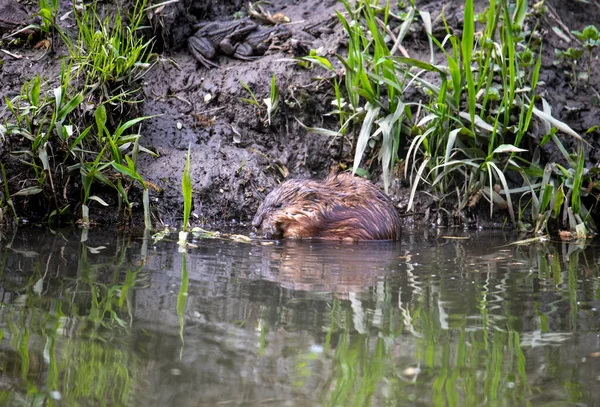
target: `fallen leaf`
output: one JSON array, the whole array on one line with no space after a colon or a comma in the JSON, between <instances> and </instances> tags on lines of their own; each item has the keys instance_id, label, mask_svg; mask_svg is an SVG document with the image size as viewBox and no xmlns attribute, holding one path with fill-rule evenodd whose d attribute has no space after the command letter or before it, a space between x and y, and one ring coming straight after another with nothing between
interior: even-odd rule
<instances>
[{"instance_id":1,"label":"fallen leaf","mask_svg":"<svg viewBox=\"0 0 600 407\"><path fill-rule=\"evenodd\" d=\"M50 40L48 39L44 39L40 41L33 47L36 49L38 49L43 48L47 50L50 48L51 44Z\"/></svg>"}]
</instances>

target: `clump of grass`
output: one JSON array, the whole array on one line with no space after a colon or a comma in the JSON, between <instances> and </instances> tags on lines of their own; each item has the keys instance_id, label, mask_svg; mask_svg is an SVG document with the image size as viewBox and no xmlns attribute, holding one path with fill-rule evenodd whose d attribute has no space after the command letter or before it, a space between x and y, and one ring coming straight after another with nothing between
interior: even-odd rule
<instances>
[{"instance_id":1,"label":"clump of grass","mask_svg":"<svg viewBox=\"0 0 600 407\"><path fill-rule=\"evenodd\" d=\"M103 206L109 205L102 197L93 193L108 188L117 193L117 213L123 213L125 219L131 219L133 209L128 193L136 182L142 188L145 226L151 228L148 191L146 184L136 169L139 152L152 153L140 144L140 124L149 117L137 117L123 122L108 110L107 106L122 112L124 104L136 102L129 97L135 93L140 79L147 72L151 43L137 34L142 22L146 0L140 0L135 5L127 25L123 20L119 9L113 19L99 19L94 3L82 11L74 8L79 36L76 43L59 31L70 52L69 58L64 59L58 83L47 83L38 75L24 85L20 95L10 100L6 99L6 111L0 116L5 118L0 137L13 137L21 147L10 152L32 170L33 178L26 174L18 189L6 193L7 197L35 198L49 208L46 219L53 221L72 213L74 207L81 207L81 223L86 226L90 225L89 206L92 200ZM40 6L45 25L54 24L57 4L44 1ZM92 123L85 111L95 111ZM77 173L82 181L77 183Z\"/></svg>"},{"instance_id":2,"label":"clump of grass","mask_svg":"<svg viewBox=\"0 0 600 407\"><path fill-rule=\"evenodd\" d=\"M595 229L580 199L582 185L570 181L562 171L543 181L544 170L531 151L522 147L525 135L529 132L532 120L536 119L548 127L545 140L553 142L564 149L558 137L549 137L550 132L561 132L575 139L582 152L581 138L565 124L553 118L549 112L535 108L542 99L536 95L541 61L541 44L531 32L536 30L535 22L528 13L527 2L521 0L509 5L504 1L491 0L485 12L476 17L473 0L465 0L463 32L460 37L445 22L446 36L441 42L432 35L431 18L428 13L415 9L414 4L401 14L402 21L394 35L388 24L398 17L390 12L390 4L378 8L376 1L361 0L355 4L344 2L346 13L338 16L348 36L348 57L337 56L343 67L343 97L334 80L335 99L340 119L340 130L315 129L320 133L337 136L345 134L348 128L359 126L360 132L353 144L354 149L353 172L357 171L366 157L377 158L381 164L386 190L390 183L394 167L399 158L397 149L403 137L408 147L404 164L405 174L411 182L411 192L408 206L412 210L417 189L424 186L431 187L440 198L453 194L457 195L459 212L470 209L483 197L490 202L490 213L496 207L507 209L512 223L527 227L524 220L527 204L536 207L529 212L550 218L556 211L548 212L551 204L558 205L567 216L558 221L560 226L573 228L581 223ZM431 58L427 61L396 55L408 30L419 15L429 39ZM302 63L310 62L337 74L332 64L324 58L311 55L302 58ZM582 162L568 158L567 174L583 174ZM540 188L550 193L549 184L568 191L562 200L557 195L551 200ZM519 216L514 215L514 198L525 191L537 197L526 203L521 199L516 202ZM410 88L415 88L426 100L417 102L406 100L405 93ZM445 56L445 64L433 64L435 48ZM513 173L520 176L528 189L515 186ZM475 36L475 20L481 21L480 35Z\"/></svg>"},{"instance_id":3,"label":"clump of grass","mask_svg":"<svg viewBox=\"0 0 600 407\"><path fill-rule=\"evenodd\" d=\"M136 170L137 156L140 150L152 153L139 145L140 133L128 133L132 127L148 117L139 117L118 125L113 133L106 126L106 111L103 104L96 109L96 124L82 127L73 124L76 112L83 100L83 93L79 92L74 95L69 95L70 65L63 64L60 86L49 91L42 91L41 79L37 77L24 85L21 95L6 102L14 118L14 122L6 121L6 136L18 136L27 141L27 148L11 151L12 155L17 157L34 172L33 184L13 192L12 196L37 196L50 203L51 212L47 213L50 218L66 214L75 197L59 193L68 187L71 180L71 174L79 173L81 177L81 192L82 222L85 226L90 224L88 203L91 199L105 206L109 206L101 197L92 194L92 184L104 185L118 192L119 207L124 201L127 215L131 217L131 205L127 193L131 182L136 181L146 190L145 182ZM64 172L65 168L67 174L58 178L54 171Z\"/></svg>"},{"instance_id":4,"label":"clump of grass","mask_svg":"<svg viewBox=\"0 0 600 407\"><path fill-rule=\"evenodd\" d=\"M136 84L141 80L148 70L153 40L147 40L137 33L142 27L147 0L137 0L134 5L127 23L123 19L121 8L117 6L115 14L101 18L97 11L95 2L85 8L82 13L75 10L75 15L78 31L78 37L75 44L66 41L69 49L70 58L74 63L78 77L82 79L84 89L88 94L95 95L98 103L109 101L113 104L118 104L135 102L134 98L137 88Z\"/></svg>"},{"instance_id":5,"label":"clump of grass","mask_svg":"<svg viewBox=\"0 0 600 407\"><path fill-rule=\"evenodd\" d=\"M276 81L276 77L273 73L271 80L270 90L270 94L268 98L263 99L263 102L266 108L266 116L263 120L265 125L271 125L272 116L278 111L279 103L280 96L278 87ZM240 82L243 87L248 93L250 97L248 98L241 98L241 100L245 102L254 106L258 110L259 115L262 107L260 103L252 90L244 81L240 80Z\"/></svg>"},{"instance_id":6,"label":"clump of grass","mask_svg":"<svg viewBox=\"0 0 600 407\"><path fill-rule=\"evenodd\" d=\"M59 9L59 4L58 0L39 0L39 11L38 13L42 20L42 24L38 27L46 37L50 36L50 32L53 28L57 28L56 21Z\"/></svg>"}]
</instances>

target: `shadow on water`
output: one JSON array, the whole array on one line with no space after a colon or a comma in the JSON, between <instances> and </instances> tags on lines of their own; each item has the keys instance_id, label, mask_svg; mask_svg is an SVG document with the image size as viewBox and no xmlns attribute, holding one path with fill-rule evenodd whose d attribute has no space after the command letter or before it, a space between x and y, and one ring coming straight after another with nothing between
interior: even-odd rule
<instances>
[{"instance_id":1,"label":"shadow on water","mask_svg":"<svg viewBox=\"0 0 600 407\"><path fill-rule=\"evenodd\" d=\"M109 232L55 232L27 229L0 243L0 404L192 406L205 405L294 405L303 406L424 405L476 406L483 405L590 405L600 398L599 254L595 244L559 243L508 245L516 237L495 232L408 231L401 243L377 242L354 244L303 241L238 243L224 240L200 240L183 254L173 238L159 241Z\"/></svg>"}]
</instances>

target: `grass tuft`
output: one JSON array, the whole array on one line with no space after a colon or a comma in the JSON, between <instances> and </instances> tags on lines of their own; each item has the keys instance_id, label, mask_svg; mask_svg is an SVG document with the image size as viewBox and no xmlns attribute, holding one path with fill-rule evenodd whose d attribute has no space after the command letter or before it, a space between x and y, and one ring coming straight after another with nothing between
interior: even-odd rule
<instances>
[{"instance_id":1,"label":"grass tuft","mask_svg":"<svg viewBox=\"0 0 600 407\"><path fill-rule=\"evenodd\" d=\"M555 227L575 230L596 230L583 198L595 188L596 171L587 171L584 166L585 141L566 124L553 117L546 102L538 96L537 88L541 63L541 42L527 32L537 27L536 15L529 10L527 1L490 0L489 6L482 14L476 15L473 0L465 0L463 34L458 36L441 15L446 34L442 41L434 36L430 15L411 6L396 14L390 13L390 2L383 8L376 1L362 0L356 2L342 1L346 11L337 15L348 37L348 56L336 56L344 68L340 83L332 62L313 54L300 59L300 63L317 65L331 72L339 121L339 130L308 128L313 132L335 136L343 135L353 128L360 128L357 138L352 140L354 172L375 162L380 162L386 191L389 187L397 162L404 160L404 172L411 184L408 208L414 210L415 194L421 188L430 188L440 199L457 194L457 212L469 211L482 197L489 202L491 214L495 209L506 210L513 225L532 232L541 232L551 219ZM434 46L445 61L438 63L411 58L401 44L416 19L416 15L420 16L432 50ZM568 167L555 163L540 163L535 155L540 153L522 146L534 119L547 131L540 144L553 141L563 154ZM568 152L558 137L560 132L576 140L577 151ZM591 51L596 45L597 37L593 28L587 28L587 36ZM409 89L421 99L417 103L405 97ZM402 145L408 146L405 154L398 149Z\"/></svg>"}]
</instances>

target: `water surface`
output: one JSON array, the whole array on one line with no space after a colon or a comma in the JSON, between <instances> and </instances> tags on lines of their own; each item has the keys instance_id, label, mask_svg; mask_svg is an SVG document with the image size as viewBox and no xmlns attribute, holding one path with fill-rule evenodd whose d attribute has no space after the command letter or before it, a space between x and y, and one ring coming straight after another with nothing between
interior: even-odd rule
<instances>
[{"instance_id":1,"label":"water surface","mask_svg":"<svg viewBox=\"0 0 600 407\"><path fill-rule=\"evenodd\" d=\"M310 406L417 405L421 406L542 405L594 405L600 401L599 260L595 244L556 243L511 245L518 237L500 232L469 232L421 230L405 232L402 242L343 243L314 241L259 242L243 243L222 239L196 239L184 254L172 237L157 241L105 231L50 231L28 228L1 240L0 263L0 404L5 405L42 404L62 406L92 405L189 406Z\"/></svg>"}]
</instances>

